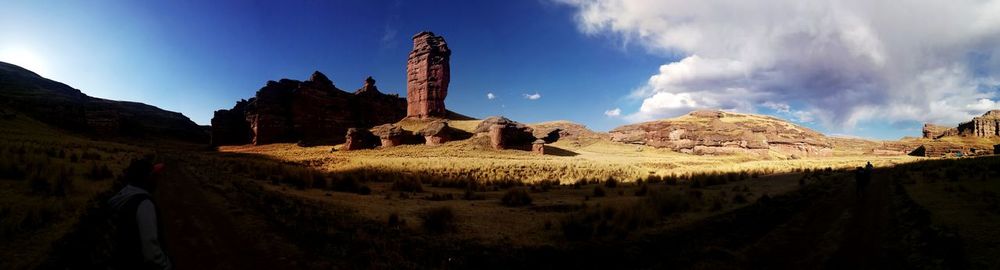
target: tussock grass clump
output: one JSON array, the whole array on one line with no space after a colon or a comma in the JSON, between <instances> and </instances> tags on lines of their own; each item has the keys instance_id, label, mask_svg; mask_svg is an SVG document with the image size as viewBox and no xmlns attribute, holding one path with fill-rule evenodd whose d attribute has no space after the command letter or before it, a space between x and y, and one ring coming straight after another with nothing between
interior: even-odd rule
<instances>
[{"instance_id":1,"label":"tussock grass clump","mask_svg":"<svg viewBox=\"0 0 1000 270\"><path fill-rule=\"evenodd\" d=\"M501 203L506 206L513 207L523 206L532 204L532 198L528 192L521 188L514 188L509 190L508 190L502 198Z\"/></svg>"},{"instance_id":2,"label":"tussock grass clump","mask_svg":"<svg viewBox=\"0 0 1000 270\"><path fill-rule=\"evenodd\" d=\"M674 192L657 190L650 191L648 195L635 203L622 206L606 206L585 209L578 213L571 214L562 220L560 224L564 235L569 240L582 240L612 236L619 238L625 238L632 232L638 229L652 227L668 216L689 211L696 209L702 204L701 199Z\"/></svg>"},{"instance_id":3,"label":"tussock grass clump","mask_svg":"<svg viewBox=\"0 0 1000 270\"><path fill-rule=\"evenodd\" d=\"M392 184L391 189L395 191L410 192L423 192L423 186L420 179L411 177L403 177L399 178Z\"/></svg>"},{"instance_id":4,"label":"tussock grass clump","mask_svg":"<svg viewBox=\"0 0 1000 270\"><path fill-rule=\"evenodd\" d=\"M425 210L420 216L423 222L422 225L424 230L430 233L438 234L456 231L456 216L453 209L447 206L443 206L441 207L434 207Z\"/></svg>"},{"instance_id":5,"label":"tussock grass clump","mask_svg":"<svg viewBox=\"0 0 1000 270\"><path fill-rule=\"evenodd\" d=\"M610 188L612 189L617 187L619 182L617 179L609 177L604 183L605 187Z\"/></svg>"}]
</instances>

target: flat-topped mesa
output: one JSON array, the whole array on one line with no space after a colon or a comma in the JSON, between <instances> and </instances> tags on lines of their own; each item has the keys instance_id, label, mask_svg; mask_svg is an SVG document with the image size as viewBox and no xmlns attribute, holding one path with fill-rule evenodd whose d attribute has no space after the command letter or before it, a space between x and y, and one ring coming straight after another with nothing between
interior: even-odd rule
<instances>
[{"instance_id":1,"label":"flat-topped mesa","mask_svg":"<svg viewBox=\"0 0 1000 270\"><path fill-rule=\"evenodd\" d=\"M445 117L447 112L444 104L450 79L450 68L449 64L451 52L443 37L437 36L430 32L420 32L413 37L413 50L410 52L407 67L407 117L422 119L433 117Z\"/></svg>"}]
</instances>

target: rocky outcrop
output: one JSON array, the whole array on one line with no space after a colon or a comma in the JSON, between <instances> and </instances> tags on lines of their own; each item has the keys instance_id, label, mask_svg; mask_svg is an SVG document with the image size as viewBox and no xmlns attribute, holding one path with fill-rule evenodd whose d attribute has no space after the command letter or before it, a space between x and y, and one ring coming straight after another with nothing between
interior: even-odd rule
<instances>
[{"instance_id":1,"label":"rocky outcrop","mask_svg":"<svg viewBox=\"0 0 1000 270\"><path fill-rule=\"evenodd\" d=\"M346 133L345 138L345 142L342 147L341 150L349 151L352 150L371 149L376 147L378 138L376 137L370 132L368 130L356 128L349 128Z\"/></svg>"},{"instance_id":2,"label":"rocky outcrop","mask_svg":"<svg viewBox=\"0 0 1000 270\"><path fill-rule=\"evenodd\" d=\"M935 139L946 135L950 133L957 133L957 129L926 123L923 127L922 133L924 138L931 139Z\"/></svg>"},{"instance_id":3,"label":"rocky outcrop","mask_svg":"<svg viewBox=\"0 0 1000 270\"><path fill-rule=\"evenodd\" d=\"M379 137L382 147L390 147L400 145L402 144L411 133L399 126L394 124L384 124L372 128L371 133Z\"/></svg>"},{"instance_id":4,"label":"rocky outcrop","mask_svg":"<svg viewBox=\"0 0 1000 270\"><path fill-rule=\"evenodd\" d=\"M533 133L533 129L521 123L516 122L501 116L494 116L483 120L473 132L477 134L485 134L490 137L491 146L495 149L521 149L528 150L530 146L536 139Z\"/></svg>"},{"instance_id":5,"label":"rocky outcrop","mask_svg":"<svg viewBox=\"0 0 1000 270\"><path fill-rule=\"evenodd\" d=\"M443 120L437 120L429 124L422 129L418 131L418 135L424 136L425 144L428 145L434 146L443 144L453 139L455 132L448 124L448 122Z\"/></svg>"},{"instance_id":6,"label":"rocky outcrop","mask_svg":"<svg viewBox=\"0 0 1000 270\"><path fill-rule=\"evenodd\" d=\"M540 155L544 155L545 153L545 140L539 139L532 143L532 152Z\"/></svg>"},{"instance_id":7,"label":"rocky outcrop","mask_svg":"<svg viewBox=\"0 0 1000 270\"><path fill-rule=\"evenodd\" d=\"M959 124L957 128L960 135L965 136L981 137L985 138L1000 137L1000 110L992 110L978 117L974 117L971 121Z\"/></svg>"},{"instance_id":8,"label":"rocky outcrop","mask_svg":"<svg viewBox=\"0 0 1000 270\"><path fill-rule=\"evenodd\" d=\"M215 111L211 123L211 145L238 145L251 143L252 139L252 133L249 125L246 119L246 108L249 102L245 100L240 100L232 109Z\"/></svg>"},{"instance_id":9,"label":"rocky outcrop","mask_svg":"<svg viewBox=\"0 0 1000 270\"><path fill-rule=\"evenodd\" d=\"M974 117L971 121L960 123L957 127L949 128L928 123L923 125L923 138L930 139L938 139L946 137L958 136L967 137L992 138L1000 138L1000 110L991 110L978 117Z\"/></svg>"},{"instance_id":10,"label":"rocky outcrop","mask_svg":"<svg viewBox=\"0 0 1000 270\"><path fill-rule=\"evenodd\" d=\"M448 86L450 81L450 68L449 64L451 52L443 37L437 36L430 32L422 32L413 36L413 48L409 55L407 66L407 117L419 118L440 117L445 117L447 113L444 102L447 95Z\"/></svg>"},{"instance_id":11,"label":"rocky outcrop","mask_svg":"<svg viewBox=\"0 0 1000 270\"><path fill-rule=\"evenodd\" d=\"M219 145L252 143L256 145L278 142L288 142L303 141L314 143L338 144L344 142L343 134L353 127L366 129L377 125L396 122L405 117L406 101L396 95L387 95L380 92L371 77L367 78L360 89L350 93L338 89L329 78L317 71L306 81L284 79L277 81L270 81L249 100L239 102L232 109L216 111L212 126L213 144Z\"/></svg>"},{"instance_id":12,"label":"rocky outcrop","mask_svg":"<svg viewBox=\"0 0 1000 270\"><path fill-rule=\"evenodd\" d=\"M823 135L807 128L795 125L773 117L747 114L703 110L693 112L677 118L622 126L610 131L611 141L647 145L659 148L668 148L679 152L703 155L748 154L766 156L772 151L791 157L822 156L832 155L832 146Z\"/></svg>"},{"instance_id":13,"label":"rocky outcrop","mask_svg":"<svg viewBox=\"0 0 1000 270\"><path fill-rule=\"evenodd\" d=\"M152 137L183 140L188 142L207 143L209 136L202 128L180 113L168 111L142 103L110 100L91 97L65 84L44 78L33 72L12 64L0 62L0 105L36 120L59 128L91 135L96 138L107 139L119 137L140 138Z\"/></svg>"}]
</instances>

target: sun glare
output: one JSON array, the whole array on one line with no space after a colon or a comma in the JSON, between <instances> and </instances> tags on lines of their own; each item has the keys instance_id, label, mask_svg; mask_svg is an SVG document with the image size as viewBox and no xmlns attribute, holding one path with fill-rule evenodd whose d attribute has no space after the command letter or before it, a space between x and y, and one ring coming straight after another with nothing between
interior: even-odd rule
<instances>
[{"instance_id":1,"label":"sun glare","mask_svg":"<svg viewBox=\"0 0 1000 270\"><path fill-rule=\"evenodd\" d=\"M45 62L38 54L29 49L17 47L6 48L0 49L0 62L4 62L11 63L32 71L39 75L46 76L48 73Z\"/></svg>"}]
</instances>

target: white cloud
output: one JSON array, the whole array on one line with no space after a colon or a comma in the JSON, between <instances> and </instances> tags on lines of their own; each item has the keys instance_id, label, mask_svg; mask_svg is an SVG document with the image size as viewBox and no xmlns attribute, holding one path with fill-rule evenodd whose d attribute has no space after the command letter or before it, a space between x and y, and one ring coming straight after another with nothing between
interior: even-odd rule
<instances>
[{"instance_id":1,"label":"white cloud","mask_svg":"<svg viewBox=\"0 0 1000 270\"><path fill-rule=\"evenodd\" d=\"M769 101L764 102L760 105L775 111L779 113L789 113L790 111L790 105L783 103L777 103Z\"/></svg>"},{"instance_id":2,"label":"white cloud","mask_svg":"<svg viewBox=\"0 0 1000 270\"><path fill-rule=\"evenodd\" d=\"M965 106L970 110L975 111L985 111L997 109L1000 109L1000 104L992 100L983 98L974 103Z\"/></svg>"},{"instance_id":3,"label":"white cloud","mask_svg":"<svg viewBox=\"0 0 1000 270\"><path fill-rule=\"evenodd\" d=\"M489 100L492 100L496 98L496 97L492 92L488 92L486 96Z\"/></svg>"},{"instance_id":4,"label":"white cloud","mask_svg":"<svg viewBox=\"0 0 1000 270\"><path fill-rule=\"evenodd\" d=\"M609 117L617 117L621 115L621 109L619 108L613 108L615 109L607 110L604 113L604 114Z\"/></svg>"},{"instance_id":5,"label":"white cloud","mask_svg":"<svg viewBox=\"0 0 1000 270\"><path fill-rule=\"evenodd\" d=\"M577 8L576 19L581 32L594 35L609 33L625 42L639 44L655 54L681 56L680 60L663 64L632 96L644 100L641 109L625 118L635 121L679 115L696 108L714 108L751 112L758 106L769 108L804 122L816 121L836 129L848 129L863 120L885 120L891 122L909 120L955 124L996 106L1000 81L1000 13L1000 1L957 0L953 1L914 0L822 0L808 1L790 0L698 1L672 0L556 0Z\"/></svg>"},{"instance_id":6,"label":"white cloud","mask_svg":"<svg viewBox=\"0 0 1000 270\"><path fill-rule=\"evenodd\" d=\"M541 95L537 92L533 94L523 94L524 98L531 100L537 100L541 98Z\"/></svg>"}]
</instances>

